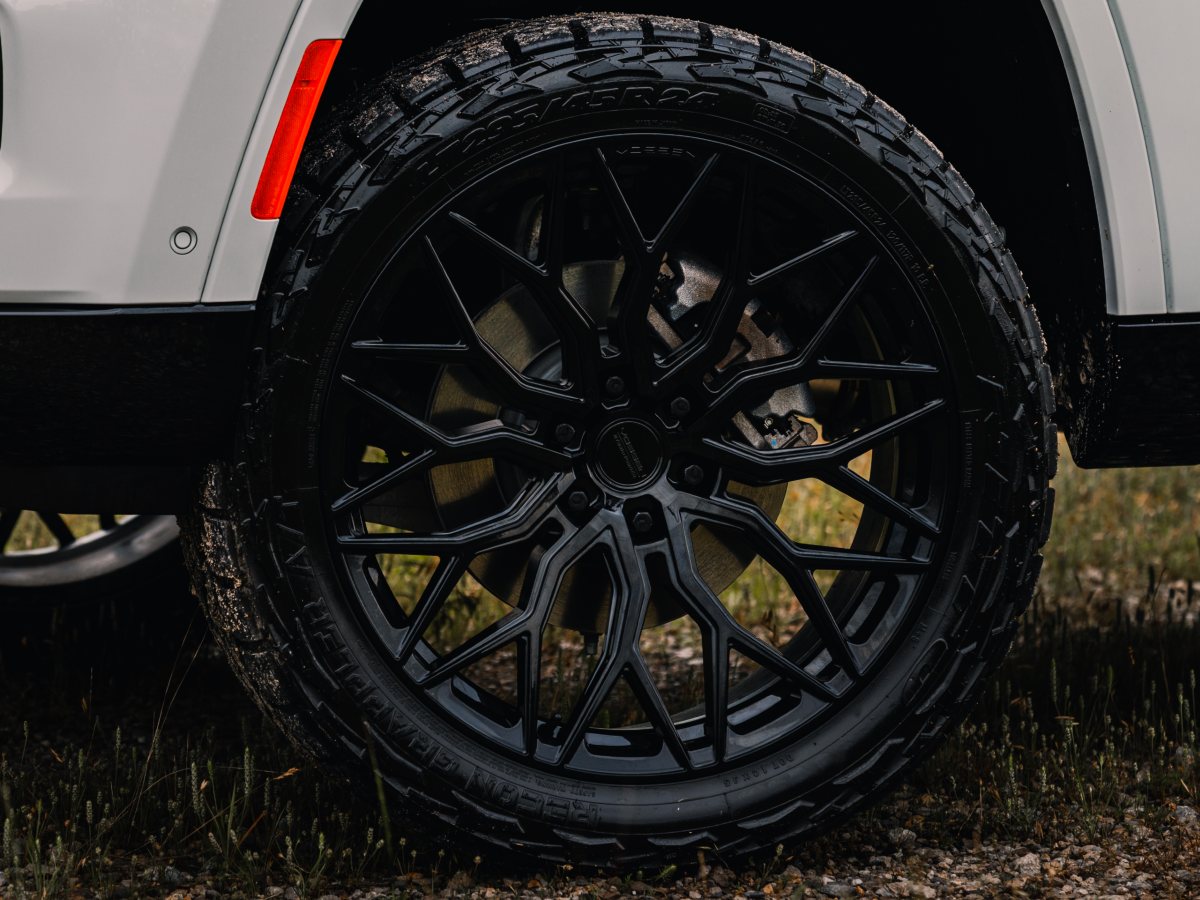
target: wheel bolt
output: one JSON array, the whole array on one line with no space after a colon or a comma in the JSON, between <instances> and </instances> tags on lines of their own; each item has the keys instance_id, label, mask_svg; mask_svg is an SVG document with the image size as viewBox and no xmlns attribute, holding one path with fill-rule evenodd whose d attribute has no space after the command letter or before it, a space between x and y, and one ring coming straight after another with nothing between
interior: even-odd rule
<instances>
[{"instance_id":1,"label":"wheel bolt","mask_svg":"<svg viewBox=\"0 0 1200 900\"><path fill-rule=\"evenodd\" d=\"M677 418L681 418L687 415L690 411L690 402L684 397L677 397L671 401L670 408L671 414Z\"/></svg>"},{"instance_id":2,"label":"wheel bolt","mask_svg":"<svg viewBox=\"0 0 1200 900\"><path fill-rule=\"evenodd\" d=\"M625 387L625 382L620 376L612 375L606 380L605 387L608 394L614 397L619 396L624 393Z\"/></svg>"},{"instance_id":3,"label":"wheel bolt","mask_svg":"<svg viewBox=\"0 0 1200 900\"><path fill-rule=\"evenodd\" d=\"M649 531L653 525L653 520L649 512L636 512L632 519L632 524L635 531L643 534Z\"/></svg>"},{"instance_id":4,"label":"wheel bolt","mask_svg":"<svg viewBox=\"0 0 1200 900\"><path fill-rule=\"evenodd\" d=\"M572 440L575 435L575 431L574 427L566 423L561 423L555 427L555 437L561 443L566 443Z\"/></svg>"},{"instance_id":5,"label":"wheel bolt","mask_svg":"<svg viewBox=\"0 0 1200 900\"><path fill-rule=\"evenodd\" d=\"M585 492L581 490L571 491L567 498L568 506L572 511L579 512L583 511L588 506L588 498Z\"/></svg>"},{"instance_id":6,"label":"wheel bolt","mask_svg":"<svg viewBox=\"0 0 1200 900\"><path fill-rule=\"evenodd\" d=\"M700 465L692 464L685 467L683 474L686 483L693 486L700 484L704 477L704 471Z\"/></svg>"}]
</instances>

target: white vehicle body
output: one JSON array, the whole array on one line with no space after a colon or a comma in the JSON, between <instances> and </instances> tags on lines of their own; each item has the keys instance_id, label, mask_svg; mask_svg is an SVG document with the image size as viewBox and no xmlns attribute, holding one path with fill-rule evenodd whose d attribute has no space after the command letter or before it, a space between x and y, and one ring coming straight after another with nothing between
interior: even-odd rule
<instances>
[{"instance_id":1,"label":"white vehicle body","mask_svg":"<svg viewBox=\"0 0 1200 900\"><path fill-rule=\"evenodd\" d=\"M167 305L254 299L274 232L274 223L251 218L250 199L292 78L306 46L314 39L343 36L358 5L357 0L195 0L156 4L98 0L67 4L37 0L0 1L0 35L4 64L4 128L0 164L0 304ZM173 250L171 236L179 228L192 228L198 239L186 255Z\"/></svg>"},{"instance_id":2,"label":"white vehicle body","mask_svg":"<svg viewBox=\"0 0 1200 900\"><path fill-rule=\"evenodd\" d=\"M95 0L64 4L50 0L0 0L0 47L5 65L3 142L0 146L0 304L162 305L251 301L257 293L276 226L250 216L250 199L296 67L311 40L345 36L361 0L185 0L167 5ZM1187 71L1200 36L1200 6L1187 0L1044 0L1072 77L1091 159L1104 243L1110 313L1123 315L1200 312L1200 216L1200 170L1191 159L1200 138L1200 108L1181 72ZM183 255L172 248L172 235L182 227L196 232L195 247Z\"/></svg>"}]
</instances>

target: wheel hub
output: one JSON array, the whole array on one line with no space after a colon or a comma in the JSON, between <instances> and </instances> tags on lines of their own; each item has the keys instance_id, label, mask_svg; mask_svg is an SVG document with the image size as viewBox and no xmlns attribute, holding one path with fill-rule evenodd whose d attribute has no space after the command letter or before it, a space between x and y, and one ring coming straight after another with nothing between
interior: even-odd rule
<instances>
[{"instance_id":1,"label":"wheel hub","mask_svg":"<svg viewBox=\"0 0 1200 900\"><path fill-rule=\"evenodd\" d=\"M611 502L620 505L651 484L669 463L658 429L647 416L612 419L603 406L578 425L576 436L589 451L576 476L612 492ZM517 370L541 381L551 382L562 372L557 333L539 312L536 301L522 284L503 293L474 320L479 334ZM434 468L428 477L436 512L445 527L452 528L477 518L479 508L511 499L505 484L520 484L507 463L485 458ZM505 414L484 383L465 368L447 367L438 378L433 392L430 420L439 427L454 428L471 421L503 418ZM607 619L610 589L603 571L589 573L587 559L566 574L551 620L557 625L587 634L602 633ZM756 553L700 524L692 533L699 573L716 594L730 586L754 560ZM564 268L564 283L575 300L597 321L606 320L624 270L622 261L597 260L574 263ZM513 607L519 603L527 559L523 553L498 551L479 556L470 566L471 575L489 591ZM677 260L668 304L686 310L710 298L720 274L695 261ZM763 487L743 486L743 494L773 519L779 515L786 495L786 484ZM646 620L648 627L670 621L683 614L674 603L658 598L649 607ZM662 317L652 313L650 321L660 338L667 326Z\"/></svg>"},{"instance_id":2,"label":"wheel hub","mask_svg":"<svg viewBox=\"0 0 1200 900\"><path fill-rule=\"evenodd\" d=\"M655 428L647 422L637 419L622 419L611 424L600 432L593 453L592 467L601 482L621 492L627 492L646 485L660 474L664 460L662 443Z\"/></svg>"}]
</instances>

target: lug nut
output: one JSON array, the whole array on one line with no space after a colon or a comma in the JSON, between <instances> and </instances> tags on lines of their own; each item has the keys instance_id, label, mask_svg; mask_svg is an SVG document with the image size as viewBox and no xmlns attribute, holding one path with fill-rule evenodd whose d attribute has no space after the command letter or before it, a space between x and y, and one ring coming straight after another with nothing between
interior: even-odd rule
<instances>
[{"instance_id":1,"label":"lug nut","mask_svg":"<svg viewBox=\"0 0 1200 900\"><path fill-rule=\"evenodd\" d=\"M643 534L649 531L653 525L653 520L651 516L648 512L641 511L634 514L632 520L632 524L635 531Z\"/></svg>"},{"instance_id":2,"label":"lug nut","mask_svg":"<svg viewBox=\"0 0 1200 900\"><path fill-rule=\"evenodd\" d=\"M568 506L572 511L579 512L583 511L588 506L588 498L585 492L581 490L571 491L567 498Z\"/></svg>"},{"instance_id":3,"label":"lug nut","mask_svg":"<svg viewBox=\"0 0 1200 900\"><path fill-rule=\"evenodd\" d=\"M607 393L611 396L615 397L624 393L625 387L624 380L619 376L614 375L609 377L606 381L605 386Z\"/></svg>"},{"instance_id":4,"label":"lug nut","mask_svg":"<svg viewBox=\"0 0 1200 900\"><path fill-rule=\"evenodd\" d=\"M704 477L704 471L700 465L692 464L685 467L683 474L685 482L690 485L695 486L701 483Z\"/></svg>"},{"instance_id":5,"label":"lug nut","mask_svg":"<svg viewBox=\"0 0 1200 900\"><path fill-rule=\"evenodd\" d=\"M677 397L670 402L670 413L677 418L681 418L687 415L690 411L690 403L685 397Z\"/></svg>"},{"instance_id":6,"label":"lug nut","mask_svg":"<svg viewBox=\"0 0 1200 900\"><path fill-rule=\"evenodd\" d=\"M555 437L561 443L566 443L572 440L575 435L575 431L574 427L566 423L561 423L555 427Z\"/></svg>"}]
</instances>

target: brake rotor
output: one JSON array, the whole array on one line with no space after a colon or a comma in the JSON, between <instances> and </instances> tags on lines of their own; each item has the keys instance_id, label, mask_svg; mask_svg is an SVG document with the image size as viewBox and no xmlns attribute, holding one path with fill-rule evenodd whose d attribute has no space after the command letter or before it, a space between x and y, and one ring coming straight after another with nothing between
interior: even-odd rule
<instances>
[{"instance_id":1,"label":"brake rotor","mask_svg":"<svg viewBox=\"0 0 1200 900\"><path fill-rule=\"evenodd\" d=\"M478 333L519 372L546 378L557 363L557 335L526 288L518 284L501 295L474 320ZM452 528L478 518L480 509L494 509L506 502L504 474L490 458L436 467L429 474L434 503L445 527ZM591 554L567 571L550 620L560 626L588 634L604 632L610 597L609 580L600 557ZM433 390L430 419L437 427L452 428L501 417L504 411L477 377L466 367L446 367L438 377ZM622 261L591 261L567 265L563 273L564 284L575 299L598 323L606 320L624 269ZM692 539L699 572L714 592L720 593L737 579L756 557L754 553L700 525L693 530ZM522 550L504 550L481 555L470 565L470 572L482 586L509 605L517 605L530 556ZM773 521L780 513L786 494L786 483L763 488L738 485L738 494L758 505ZM651 627L683 615L667 591L658 589L647 610L646 624ZM675 261L678 285L686 285L690 279L687 265ZM712 284L712 277L697 267L691 278L692 284Z\"/></svg>"}]
</instances>

